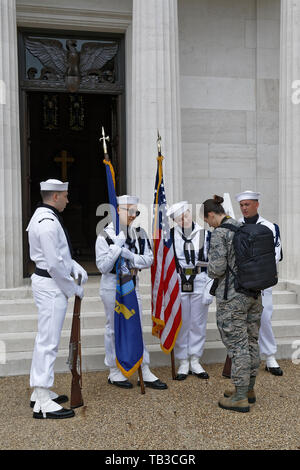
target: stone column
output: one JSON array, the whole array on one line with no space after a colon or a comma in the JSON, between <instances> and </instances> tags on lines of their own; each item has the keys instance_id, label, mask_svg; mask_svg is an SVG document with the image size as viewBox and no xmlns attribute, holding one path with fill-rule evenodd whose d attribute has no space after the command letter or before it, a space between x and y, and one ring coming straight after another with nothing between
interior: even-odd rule
<instances>
[{"instance_id":1,"label":"stone column","mask_svg":"<svg viewBox=\"0 0 300 470\"><path fill-rule=\"evenodd\" d=\"M281 265L281 277L290 280L300 280L300 250L299 246L300 234L300 111L300 63L299 59L300 43L300 0L283 0L281 4L281 34L280 57L280 97L279 150L279 204L281 236L283 244L284 259Z\"/></svg>"},{"instance_id":2,"label":"stone column","mask_svg":"<svg viewBox=\"0 0 300 470\"><path fill-rule=\"evenodd\" d=\"M152 205L157 161L157 129L159 129L162 139L162 153L165 157L164 164L164 177L168 204L178 201L181 197L182 184L181 165L181 135L179 89L179 66L177 0L133 0L132 49L131 104L130 139L127 169L128 186L128 192L138 195L142 203Z\"/></svg>"},{"instance_id":3,"label":"stone column","mask_svg":"<svg viewBox=\"0 0 300 470\"><path fill-rule=\"evenodd\" d=\"M22 254L22 225L21 192L20 149L19 122L18 81L17 39L16 24L16 7L15 0L0 0L0 81L1 85L0 102L0 288L16 287L22 284L22 269L23 263Z\"/></svg>"}]
</instances>

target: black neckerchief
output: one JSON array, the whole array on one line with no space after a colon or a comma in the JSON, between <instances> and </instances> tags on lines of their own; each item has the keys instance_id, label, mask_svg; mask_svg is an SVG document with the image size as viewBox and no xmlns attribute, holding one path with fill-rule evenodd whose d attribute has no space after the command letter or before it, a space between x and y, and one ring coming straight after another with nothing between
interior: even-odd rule
<instances>
[{"instance_id":1,"label":"black neckerchief","mask_svg":"<svg viewBox=\"0 0 300 470\"><path fill-rule=\"evenodd\" d=\"M39 203L38 205L38 209L40 207L44 207L49 209L52 210L54 214L57 218L65 234L67 242L69 247L71 258L73 258L73 250L71 242L70 237L66 228L64 225L63 219L59 211L54 207L50 205L43 203Z\"/></svg>"},{"instance_id":2,"label":"black neckerchief","mask_svg":"<svg viewBox=\"0 0 300 470\"><path fill-rule=\"evenodd\" d=\"M195 249L192 240L193 236L192 238L186 238L185 234L184 233L184 228L182 228L181 235L184 241L184 253L187 265L188 264L193 263L191 264L195 265ZM193 231L195 227L195 225L193 221L192 223L192 229L188 236L190 236Z\"/></svg>"},{"instance_id":3,"label":"black neckerchief","mask_svg":"<svg viewBox=\"0 0 300 470\"><path fill-rule=\"evenodd\" d=\"M137 253L136 243L135 239L132 239L128 233L127 236L125 243L128 245L129 248L128 249L133 252Z\"/></svg>"},{"instance_id":4,"label":"black neckerchief","mask_svg":"<svg viewBox=\"0 0 300 470\"><path fill-rule=\"evenodd\" d=\"M251 217L247 217L249 218L244 217L244 220L245 224L256 224L259 218L259 214L257 214Z\"/></svg>"},{"instance_id":5,"label":"black neckerchief","mask_svg":"<svg viewBox=\"0 0 300 470\"><path fill-rule=\"evenodd\" d=\"M136 244L136 240L132 238L131 237L129 226L123 227L121 225L120 230L121 232L122 230L125 234L126 232L126 238L125 243L128 247L128 249L136 254L137 252Z\"/></svg>"}]
</instances>

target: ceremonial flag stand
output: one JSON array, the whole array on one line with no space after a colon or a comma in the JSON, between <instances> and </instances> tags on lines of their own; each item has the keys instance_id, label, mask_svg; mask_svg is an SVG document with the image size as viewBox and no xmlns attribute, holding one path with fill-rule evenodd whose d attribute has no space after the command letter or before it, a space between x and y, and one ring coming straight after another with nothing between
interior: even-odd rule
<instances>
[{"instance_id":1,"label":"ceremonial flag stand","mask_svg":"<svg viewBox=\"0 0 300 470\"><path fill-rule=\"evenodd\" d=\"M137 299L135 289L131 275L126 275L126 280L121 282L121 275L120 271L121 265L121 256L116 263L117 279L115 319L115 331L116 361L117 365L123 374L127 377L131 376L136 370L138 371L141 393L145 395L145 387L141 368L141 364L143 359L143 341L138 302ZM115 190L115 179L114 170L109 158L106 142L109 141L109 137L105 135L104 129L102 126L102 136L99 140L103 142L103 148L105 160L109 199L110 205L114 207L115 211L115 217L112 215L116 236L119 232L119 218L117 212L117 202ZM129 310L134 312L130 319L125 319L123 315L123 310L130 306ZM118 325L116 327L116 317L118 321ZM125 338L125 344L121 342ZM130 358L128 361L126 355Z\"/></svg>"}]
</instances>

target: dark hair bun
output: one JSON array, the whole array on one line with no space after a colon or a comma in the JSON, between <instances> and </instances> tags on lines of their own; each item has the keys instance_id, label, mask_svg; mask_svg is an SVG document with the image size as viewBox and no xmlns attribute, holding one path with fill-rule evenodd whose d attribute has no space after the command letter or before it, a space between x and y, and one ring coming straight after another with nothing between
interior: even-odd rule
<instances>
[{"instance_id":1,"label":"dark hair bun","mask_svg":"<svg viewBox=\"0 0 300 470\"><path fill-rule=\"evenodd\" d=\"M213 198L215 202L215 203L220 204L222 204L224 202L224 198L220 196L216 195L215 194Z\"/></svg>"}]
</instances>

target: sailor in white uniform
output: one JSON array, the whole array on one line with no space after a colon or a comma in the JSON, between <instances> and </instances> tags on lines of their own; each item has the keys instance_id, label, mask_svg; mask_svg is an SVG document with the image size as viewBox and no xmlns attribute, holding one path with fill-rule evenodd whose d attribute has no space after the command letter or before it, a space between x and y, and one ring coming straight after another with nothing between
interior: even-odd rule
<instances>
[{"instance_id":1,"label":"sailor in white uniform","mask_svg":"<svg viewBox=\"0 0 300 470\"><path fill-rule=\"evenodd\" d=\"M117 198L120 227L120 233L116 235L112 222L98 235L96 242L96 264L101 274L100 295L104 305L106 316L105 341L105 364L109 369L108 383L123 388L132 388L132 384L122 373L116 364L116 360L114 326L114 319L116 284L116 275L115 264L120 255L127 261L128 267L133 275L136 286L136 292L142 324L142 309L141 298L139 292L139 282L138 271L144 269L150 268L153 262L153 255L150 243L144 230L140 228L133 228L132 224L139 213L137 210L137 206L139 199L134 196L124 195ZM143 360L141 366L144 382L147 387L158 389L166 389L167 385L163 382L151 372L149 366L150 362L149 353L144 345Z\"/></svg>"},{"instance_id":2,"label":"sailor in white uniform","mask_svg":"<svg viewBox=\"0 0 300 470\"><path fill-rule=\"evenodd\" d=\"M32 217L27 228L30 248L30 258L35 264L35 271L31 278L33 295L38 311L38 331L35 342L30 375L30 386L34 388L31 398L31 403L34 418L43 418L60 419L74 416L74 411L63 408L59 405L69 399L64 395L58 395L50 390L54 382L54 365L56 358L63 324L68 304L68 298L77 295L82 298L84 294L83 287L76 284L74 280L81 274L83 283L87 282L87 273L72 257L72 250L70 241L62 220L60 214L65 208L68 202L68 183L51 179L40 183L41 192L43 203L37 208Z\"/></svg>"},{"instance_id":3,"label":"sailor in white uniform","mask_svg":"<svg viewBox=\"0 0 300 470\"><path fill-rule=\"evenodd\" d=\"M259 341L260 353L266 356L266 370L274 375L279 376L283 375L283 372L275 358L277 347L271 324L273 310L272 293L272 288L269 288L262 291L262 296L263 310L259 335ZM259 200L261 193L247 190L234 196L240 205L240 207L243 216L239 221L246 223L253 223L265 225L273 232L275 248L275 258L277 264L282 258L282 250L279 229L277 225L266 220L258 214Z\"/></svg>"},{"instance_id":4,"label":"sailor in white uniform","mask_svg":"<svg viewBox=\"0 0 300 470\"><path fill-rule=\"evenodd\" d=\"M179 361L179 365L176 380L185 380L189 373L203 379L207 379L210 377L200 364L199 360L203 353L206 336L206 329L209 304L213 301L213 297L208 293L212 284L212 280L208 278L206 265L209 246L210 232L201 228L198 224L193 222L189 206L187 201L182 201L173 205L168 209L167 214L175 223L174 229L171 229L171 236L173 240L176 265L181 292L182 320L182 325L177 337L174 349L175 356Z\"/></svg>"}]
</instances>

